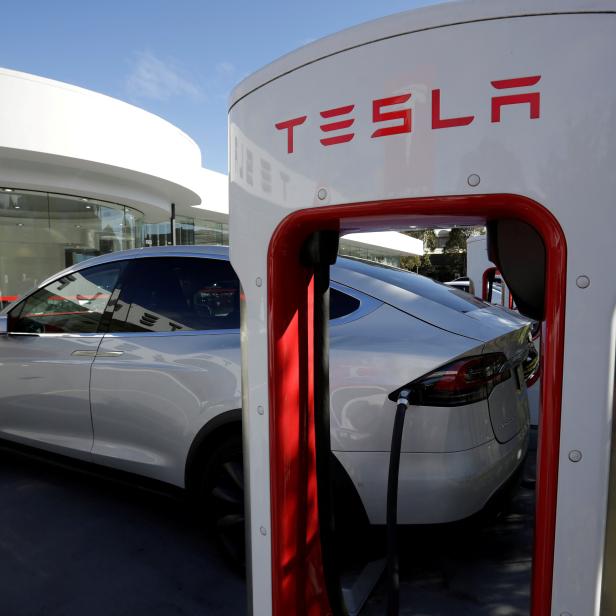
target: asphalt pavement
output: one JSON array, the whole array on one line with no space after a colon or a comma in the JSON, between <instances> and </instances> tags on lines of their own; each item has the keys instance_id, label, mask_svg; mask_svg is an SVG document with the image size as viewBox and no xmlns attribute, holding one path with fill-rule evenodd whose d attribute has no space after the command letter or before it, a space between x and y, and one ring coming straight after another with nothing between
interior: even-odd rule
<instances>
[{"instance_id":1,"label":"asphalt pavement","mask_svg":"<svg viewBox=\"0 0 616 616\"><path fill-rule=\"evenodd\" d=\"M399 534L400 558L400 616L528 616L530 609L530 595L535 497L535 451L530 451L521 481L491 509L471 520L455 524L403 529ZM361 612L362 616L381 616L386 613L386 587L383 579Z\"/></svg>"},{"instance_id":2,"label":"asphalt pavement","mask_svg":"<svg viewBox=\"0 0 616 616\"><path fill-rule=\"evenodd\" d=\"M0 616L169 616L182 615L233 616L246 613L246 589L244 581L225 564L212 542L204 535L201 523L184 500L58 466L0 448ZM534 500L534 460L531 456L525 473L527 480L516 488L501 513L454 525L402 529L400 535L401 571L401 615L411 616L524 616L529 610ZM382 579L361 612L362 616L379 616L385 613L386 589Z\"/></svg>"},{"instance_id":3,"label":"asphalt pavement","mask_svg":"<svg viewBox=\"0 0 616 616\"><path fill-rule=\"evenodd\" d=\"M155 616L197 615L220 616L245 614L245 583L227 567L210 541L204 536L198 520L184 501L54 466L0 449L0 615L5 616Z\"/></svg>"}]
</instances>

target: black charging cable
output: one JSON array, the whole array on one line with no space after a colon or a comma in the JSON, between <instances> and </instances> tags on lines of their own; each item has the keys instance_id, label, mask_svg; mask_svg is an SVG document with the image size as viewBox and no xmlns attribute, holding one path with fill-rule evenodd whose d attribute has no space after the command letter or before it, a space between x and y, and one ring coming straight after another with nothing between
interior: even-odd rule
<instances>
[{"instance_id":1,"label":"black charging cable","mask_svg":"<svg viewBox=\"0 0 616 616\"><path fill-rule=\"evenodd\" d=\"M387 616L397 616L399 612L399 562L397 540L397 516L399 471L401 448L405 416L409 403L410 389L404 389L399 392L392 436L388 476L387 495L386 527L387 537L387 573L388 583Z\"/></svg>"}]
</instances>

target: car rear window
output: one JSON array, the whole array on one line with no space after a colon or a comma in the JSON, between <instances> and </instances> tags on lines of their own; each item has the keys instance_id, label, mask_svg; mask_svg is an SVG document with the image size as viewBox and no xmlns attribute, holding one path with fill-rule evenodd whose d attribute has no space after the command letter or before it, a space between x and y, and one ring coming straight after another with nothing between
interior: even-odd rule
<instances>
[{"instance_id":1,"label":"car rear window","mask_svg":"<svg viewBox=\"0 0 616 616\"><path fill-rule=\"evenodd\" d=\"M333 288L330 288L330 319L336 319L348 315L357 310L360 306L360 301L354 297Z\"/></svg>"},{"instance_id":2,"label":"car rear window","mask_svg":"<svg viewBox=\"0 0 616 616\"><path fill-rule=\"evenodd\" d=\"M339 258L336 263L337 267L349 270L372 277L420 296L462 313L478 309L485 308L485 304L470 294L460 290L408 271L384 265L346 258Z\"/></svg>"}]
</instances>

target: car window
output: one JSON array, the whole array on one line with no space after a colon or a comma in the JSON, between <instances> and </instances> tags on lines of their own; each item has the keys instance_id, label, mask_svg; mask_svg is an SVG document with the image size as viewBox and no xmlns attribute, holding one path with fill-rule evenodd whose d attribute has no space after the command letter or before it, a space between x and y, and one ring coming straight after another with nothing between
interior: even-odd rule
<instances>
[{"instance_id":1,"label":"car window","mask_svg":"<svg viewBox=\"0 0 616 616\"><path fill-rule=\"evenodd\" d=\"M98 331L102 315L120 275L123 265L122 261L85 269L65 275L35 292L9 312L9 331L16 333L94 333Z\"/></svg>"},{"instance_id":2,"label":"car window","mask_svg":"<svg viewBox=\"0 0 616 616\"><path fill-rule=\"evenodd\" d=\"M415 294L460 312L467 312L485 307L485 304L471 295L452 286L448 286L412 272L374 263L369 263L347 258L338 258L336 266L363 274L411 292Z\"/></svg>"},{"instance_id":3,"label":"car window","mask_svg":"<svg viewBox=\"0 0 616 616\"><path fill-rule=\"evenodd\" d=\"M357 310L360 306L360 301L356 298L351 296L336 289L332 288L330 290L330 319L337 319L347 315Z\"/></svg>"},{"instance_id":4,"label":"car window","mask_svg":"<svg viewBox=\"0 0 616 616\"><path fill-rule=\"evenodd\" d=\"M240 323L239 306L239 281L228 261L214 259L173 257L136 259L130 263L122 279L120 295L115 305L110 332L161 332L232 329L239 328Z\"/></svg>"}]
</instances>

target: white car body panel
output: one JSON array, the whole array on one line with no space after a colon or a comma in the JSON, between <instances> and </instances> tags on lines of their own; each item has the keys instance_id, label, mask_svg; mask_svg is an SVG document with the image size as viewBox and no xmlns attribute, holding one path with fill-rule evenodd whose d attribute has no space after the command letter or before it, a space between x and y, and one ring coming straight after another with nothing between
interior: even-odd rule
<instances>
[{"instance_id":1,"label":"white car body panel","mask_svg":"<svg viewBox=\"0 0 616 616\"><path fill-rule=\"evenodd\" d=\"M511 475L511 471L525 455L528 444L528 432L520 432L517 437L508 442L504 448L494 440L463 451L454 451L447 453L402 453L400 457L400 476L398 498L398 516L400 523L413 524L437 524L464 519L481 510L494 494L498 486L503 485ZM362 454L338 451L334 453L357 487L371 524L385 524L385 504L387 500L387 475L389 467L389 452L373 452ZM414 408L406 421L412 425Z\"/></svg>"},{"instance_id":2,"label":"white car body panel","mask_svg":"<svg viewBox=\"0 0 616 616\"><path fill-rule=\"evenodd\" d=\"M451 309L442 304L403 288L391 285L384 286L381 280L341 266L333 275L337 281L350 287L360 289L365 293L378 296L380 300L411 314L416 318L453 333L480 341L488 341L508 331L513 327L521 327L529 323L529 320L505 311L497 311L480 306L463 313ZM472 307L473 297L468 295L469 307ZM447 289L453 293L460 293L459 290ZM433 284L442 287L446 286L435 282Z\"/></svg>"},{"instance_id":3,"label":"white car body panel","mask_svg":"<svg viewBox=\"0 0 616 616\"><path fill-rule=\"evenodd\" d=\"M528 445L528 432L523 432L504 446L493 440L468 450L445 453L401 453L398 505L399 523L416 524L428 524L450 522L468 517L481 509L495 492L497 486L501 486L511 476L511 471L524 456ZM389 452L335 452L336 456L350 475L360 494L370 521L374 524L384 524L389 456ZM414 409L410 408L407 422L412 424Z\"/></svg>"},{"instance_id":4,"label":"white car body panel","mask_svg":"<svg viewBox=\"0 0 616 616\"><path fill-rule=\"evenodd\" d=\"M13 334L0 338L0 376L1 380L0 397L0 434L17 441L57 452L74 451L77 457L88 458L93 439L89 395L90 368L101 339L101 335L44 334L39 336L26 334Z\"/></svg>"},{"instance_id":5,"label":"white car body panel","mask_svg":"<svg viewBox=\"0 0 616 616\"><path fill-rule=\"evenodd\" d=\"M122 352L119 357L97 357L93 364L91 385L92 419L95 437L92 453L94 461L184 487L186 459L192 442L201 428L220 413L241 407L241 373L238 330L218 333L120 333L106 334L101 344L100 352Z\"/></svg>"},{"instance_id":6,"label":"white car body panel","mask_svg":"<svg viewBox=\"0 0 616 616\"><path fill-rule=\"evenodd\" d=\"M361 327L369 329L371 338L374 342L370 352L366 353L365 338L350 326L331 326L330 392L332 411L332 450L337 451L389 451L394 418L395 403L387 399L389 393L459 356L480 354L484 345L470 339L454 335L412 318L396 309L385 305L362 320ZM414 407L404 432L402 451L425 452L451 452L469 449L494 438L486 400L459 407ZM525 399L520 401L524 410ZM496 388L507 386L509 381Z\"/></svg>"}]
</instances>

